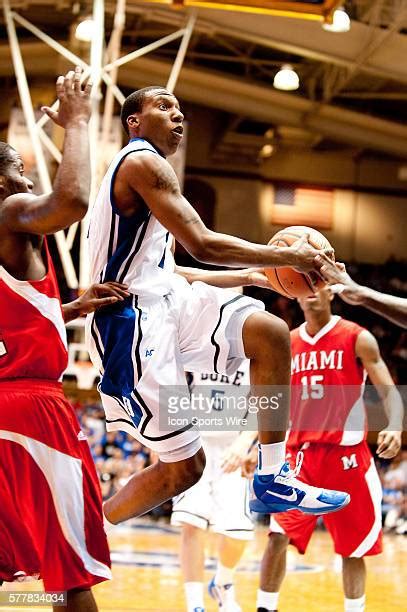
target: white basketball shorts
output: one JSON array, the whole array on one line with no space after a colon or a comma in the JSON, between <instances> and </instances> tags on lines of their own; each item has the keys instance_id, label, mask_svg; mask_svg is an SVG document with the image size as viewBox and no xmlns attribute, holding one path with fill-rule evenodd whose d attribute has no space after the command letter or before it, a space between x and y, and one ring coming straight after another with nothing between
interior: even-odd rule
<instances>
[{"instance_id":1,"label":"white basketball shorts","mask_svg":"<svg viewBox=\"0 0 407 612\"><path fill-rule=\"evenodd\" d=\"M209 441L204 439L203 446L206 456L206 466L200 480L192 487L174 499L171 520L171 524L177 526L184 524L188 524L204 530L210 528L215 532L233 538L243 540L253 540L254 529L248 505L248 480L242 477L240 469L230 473L224 473L221 469L223 454L228 445L219 440L213 439Z\"/></svg>"},{"instance_id":2,"label":"white basketball shorts","mask_svg":"<svg viewBox=\"0 0 407 612\"><path fill-rule=\"evenodd\" d=\"M110 307L87 316L87 342L92 360L102 376L99 388L106 417L107 431L124 430L157 453L162 461L169 462L178 461L193 456L200 447L199 433L190 424L184 428L164 429L160 423L160 391L167 386L179 386L188 395L185 371L212 371L228 374L234 373L245 357L242 336L243 323L252 313L264 310L263 303L243 295L197 282L190 285L180 276L175 280L174 290L166 296L150 300L134 295Z\"/></svg>"}]
</instances>

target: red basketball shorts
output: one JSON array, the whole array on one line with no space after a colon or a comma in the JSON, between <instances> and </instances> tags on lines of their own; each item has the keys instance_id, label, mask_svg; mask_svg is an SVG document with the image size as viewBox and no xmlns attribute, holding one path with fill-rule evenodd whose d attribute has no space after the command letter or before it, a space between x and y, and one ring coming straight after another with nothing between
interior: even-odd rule
<instances>
[{"instance_id":1,"label":"red basketball shorts","mask_svg":"<svg viewBox=\"0 0 407 612\"><path fill-rule=\"evenodd\" d=\"M86 589L99 582L111 578L109 553L103 525L100 488L88 444L80 429L74 410L64 396L59 383L23 379L0 382L0 579L10 581L26 576L38 576L43 579L45 591L64 591L76 588Z\"/></svg>"},{"instance_id":2,"label":"red basketball shorts","mask_svg":"<svg viewBox=\"0 0 407 612\"><path fill-rule=\"evenodd\" d=\"M347 507L337 512L322 516L323 521L333 540L336 553L344 557L360 557L379 554L382 550L381 509L382 489L374 461L366 442L353 446L347 446L313 443L303 446L304 458L299 479L308 484L325 488L344 491L350 494L351 500ZM301 554L305 552L317 522L317 516L307 515L295 510L271 515L270 532L285 533ZM290 466L294 467L297 453L300 449L296 447L288 447Z\"/></svg>"}]
</instances>

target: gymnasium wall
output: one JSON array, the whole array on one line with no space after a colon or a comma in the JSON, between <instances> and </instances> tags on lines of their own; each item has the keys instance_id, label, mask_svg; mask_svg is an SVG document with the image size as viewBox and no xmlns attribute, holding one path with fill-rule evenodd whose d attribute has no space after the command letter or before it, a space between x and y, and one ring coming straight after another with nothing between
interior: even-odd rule
<instances>
[{"instance_id":1,"label":"gymnasium wall","mask_svg":"<svg viewBox=\"0 0 407 612\"><path fill-rule=\"evenodd\" d=\"M407 176L407 162L356 150L323 150L278 146L271 158L259 164L243 162L239 147L223 160L215 160L214 153L228 125L227 115L188 104L187 175L192 180L200 179L213 187L216 193L215 226L217 230L240 236L252 241L265 243L282 226L273 226L270 222L270 211L273 199L273 184L277 181L283 181L324 186L335 186L333 197L333 217L332 230L322 230L335 247L338 258L346 260L354 259L362 262L381 263L390 257L407 260L407 242L404 230L407 201L407 181L401 179L401 169ZM2 137L6 140L11 108L19 100L14 87L3 91L5 102L0 110L0 129L3 125ZM31 94L35 108L51 101L55 95L49 80L31 84ZM62 131L54 130L53 137L57 144L61 145ZM198 210L203 214L205 203L201 202ZM206 194L201 185L199 192ZM357 184L357 191L352 189Z\"/></svg>"},{"instance_id":2,"label":"gymnasium wall","mask_svg":"<svg viewBox=\"0 0 407 612\"><path fill-rule=\"evenodd\" d=\"M375 263L382 263L391 257L407 260L407 243L404 223L407 197L369 193L347 189L335 189L333 196L333 218L332 229L322 231L335 247L338 259ZM281 226L272 225L270 219L273 196L273 183L254 179L215 177L201 174L199 178L213 187L216 193L215 229L229 234L233 234L252 241L265 243Z\"/></svg>"}]
</instances>

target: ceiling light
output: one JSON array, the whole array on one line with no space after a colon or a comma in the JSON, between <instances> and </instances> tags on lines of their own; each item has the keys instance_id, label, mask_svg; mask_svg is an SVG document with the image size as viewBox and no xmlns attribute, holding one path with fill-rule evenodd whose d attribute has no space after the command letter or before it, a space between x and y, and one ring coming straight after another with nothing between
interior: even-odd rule
<instances>
[{"instance_id":1,"label":"ceiling light","mask_svg":"<svg viewBox=\"0 0 407 612\"><path fill-rule=\"evenodd\" d=\"M92 18L88 17L80 22L79 23L76 28L75 37L79 40L83 42L91 42L94 34L95 23Z\"/></svg>"},{"instance_id":2,"label":"ceiling light","mask_svg":"<svg viewBox=\"0 0 407 612\"><path fill-rule=\"evenodd\" d=\"M269 144L265 144L260 151L259 156L264 159L271 157L274 151L274 149L273 145Z\"/></svg>"},{"instance_id":3,"label":"ceiling light","mask_svg":"<svg viewBox=\"0 0 407 612\"><path fill-rule=\"evenodd\" d=\"M286 64L278 71L274 78L273 84L275 88L286 91L291 91L295 90L299 88L299 78L297 73L293 69L291 65Z\"/></svg>"},{"instance_id":4,"label":"ceiling light","mask_svg":"<svg viewBox=\"0 0 407 612\"><path fill-rule=\"evenodd\" d=\"M349 31L351 26L351 22L349 16L343 8L339 8L334 11L333 15L333 19L332 23L324 22L322 26L324 30L332 32L340 33Z\"/></svg>"}]
</instances>

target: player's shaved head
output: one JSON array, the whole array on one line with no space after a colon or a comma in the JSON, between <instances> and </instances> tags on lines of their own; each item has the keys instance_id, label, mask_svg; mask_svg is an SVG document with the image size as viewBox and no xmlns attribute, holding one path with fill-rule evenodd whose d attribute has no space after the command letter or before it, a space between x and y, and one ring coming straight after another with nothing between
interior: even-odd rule
<instances>
[{"instance_id":1,"label":"player's shaved head","mask_svg":"<svg viewBox=\"0 0 407 612\"><path fill-rule=\"evenodd\" d=\"M146 97L150 92L154 91L161 92L165 95L171 95L165 88L159 85L153 85L138 90L129 95L124 102L121 111L121 121L124 129L128 135L129 133L129 128L127 122L128 117L134 114L139 113L142 111L144 101Z\"/></svg>"},{"instance_id":2,"label":"player's shaved head","mask_svg":"<svg viewBox=\"0 0 407 612\"><path fill-rule=\"evenodd\" d=\"M24 175L24 164L20 155L12 146L5 142L0 141L0 201L4 201L9 196L13 194L31 192L33 188L33 184L31 180Z\"/></svg>"},{"instance_id":3,"label":"player's shaved head","mask_svg":"<svg viewBox=\"0 0 407 612\"><path fill-rule=\"evenodd\" d=\"M0 140L0 175L4 175L7 174L10 167L15 162L17 153L14 148L7 143Z\"/></svg>"}]
</instances>

